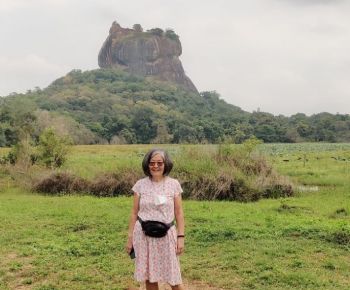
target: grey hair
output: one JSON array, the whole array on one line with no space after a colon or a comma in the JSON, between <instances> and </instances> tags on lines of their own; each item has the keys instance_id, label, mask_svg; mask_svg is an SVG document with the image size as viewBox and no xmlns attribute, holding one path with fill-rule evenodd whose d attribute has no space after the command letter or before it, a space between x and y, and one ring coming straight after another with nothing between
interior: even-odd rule
<instances>
[{"instance_id":1,"label":"grey hair","mask_svg":"<svg viewBox=\"0 0 350 290\"><path fill-rule=\"evenodd\" d=\"M165 154L164 150L156 149L158 150L154 151L151 155L151 159L152 158L156 155L158 154L163 158L163 162L165 158Z\"/></svg>"},{"instance_id":2,"label":"grey hair","mask_svg":"<svg viewBox=\"0 0 350 290\"><path fill-rule=\"evenodd\" d=\"M145 154L142 164L142 167L145 174L146 175L150 177L152 177L149 167L149 163L151 159L151 158L158 154L161 155L164 163L164 170L163 175L166 176L170 173L173 167L173 163L169 155L165 150L159 149L153 149L149 151Z\"/></svg>"}]
</instances>

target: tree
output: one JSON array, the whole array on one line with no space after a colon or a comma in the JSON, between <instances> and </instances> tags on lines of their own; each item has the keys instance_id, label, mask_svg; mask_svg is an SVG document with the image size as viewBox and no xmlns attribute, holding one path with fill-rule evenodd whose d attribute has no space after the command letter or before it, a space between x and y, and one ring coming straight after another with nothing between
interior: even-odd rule
<instances>
[{"instance_id":1,"label":"tree","mask_svg":"<svg viewBox=\"0 0 350 290\"><path fill-rule=\"evenodd\" d=\"M35 162L36 158L35 150L33 146L32 145L32 140L31 140L29 135L24 137L18 142L18 143L13 146L12 147L9 153L6 158L8 162L12 164L16 164L17 165L24 170L26 170Z\"/></svg>"},{"instance_id":2,"label":"tree","mask_svg":"<svg viewBox=\"0 0 350 290\"><path fill-rule=\"evenodd\" d=\"M61 167L64 163L66 161L66 157L69 151L69 147L72 143L69 137L65 136L64 137L58 136L52 128L48 128L40 135L39 140L38 152L39 160L43 162L47 167Z\"/></svg>"},{"instance_id":3,"label":"tree","mask_svg":"<svg viewBox=\"0 0 350 290\"><path fill-rule=\"evenodd\" d=\"M158 28L153 28L149 30L146 31L154 35L159 36L161 36L159 37L163 36L164 31L162 29Z\"/></svg>"},{"instance_id":4,"label":"tree","mask_svg":"<svg viewBox=\"0 0 350 290\"><path fill-rule=\"evenodd\" d=\"M241 123L236 125L233 127L233 133L229 134L233 137L234 142L238 144L242 143L246 140L252 137L253 137L253 127L249 124L245 123Z\"/></svg>"},{"instance_id":5,"label":"tree","mask_svg":"<svg viewBox=\"0 0 350 290\"><path fill-rule=\"evenodd\" d=\"M148 107L142 107L141 105L137 105L134 109L132 121L131 123L137 137L138 144L139 143L146 144L150 143L151 140L156 137L157 129L154 120L156 120L158 117L156 113L152 108Z\"/></svg>"},{"instance_id":6,"label":"tree","mask_svg":"<svg viewBox=\"0 0 350 290\"><path fill-rule=\"evenodd\" d=\"M288 142L293 143L301 142L302 140L302 139L299 134L297 129L295 128L289 128L286 133L286 137L288 141Z\"/></svg>"},{"instance_id":7,"label":"tree","mask_svg":"<svg viewBox=\"0 0 350 290\"><path fill-rule=\"evenodd\" d=\"M199 123L201 127L202 126L205 137L207 141L211 143L217 143L221 136L223 136L223 130L221 126L217 123L212 121L202 121Z\"/></svg>"},{"instance_id":8,"label":"tree","mask_svg":"<svg viewBox=\"0 0 350 290\"><path fill-rule=\"evenodd\" d=\"M130 129L125 128L120 131L119 136L120 136L129 144L133 144L137 143L137 138L134 131L131 129Z\"/></svg>"},{"instance_id":9,"label":"tree","mask_svg":"<svg viewBox=\"0 0 350 290\"><path fill-rule=\"evenodd\" d=\"M158 121L157 128L157 133L156 137L152 140L152 143L159 144L166 144L171 143L173 136L170 134L169 134L167 125L162 121Z\"/></svg>"},{"instance_id":10,"label":"tree","mask_svg":"<svg viewBox=\"0 0 350 290\"><path fill-rule=\"evenodd\" d=\"M141 25L139 24L135 24L134 23L133 28L136 32L143 32L143 29Z\"/></svg>"},{"instance_id":11,"label":"tree","mask_svg":"<svg viewBox=\"0 0 350 290\"><path fill-rule=\"evenodd\" d=\"M4 137L2 141L3 145L7 146L16 144L20 139L27 138L27 135L32 135L34 131L36 124L36 117L34 113L36 106L31 100L27 99L22 99L11 97L12 98L7 98L0 108L0 134Z\"/></svg>"},{"instance_id":12,"label":"tree","mask_svg":"<svg viewBox=\"0 0 350 290\"><path fill-rule=\"evenodd\" d=\"M173 40L179 40L179 36L175 33L173 29L168 28L167 30L166 28L165 35L165 36Z\"/></svg>"},{"instance_id":13,"label":"tree","mask_svg":"<svg viewBox=\"0 0 350 290\"><path fill-rule=\"evenodd\" d=\"M180 124L175 128L174 133L174 139L175 143L194 143L198 142L196 129L189 125L184 124Z\"/></svg>"}]
</instances>

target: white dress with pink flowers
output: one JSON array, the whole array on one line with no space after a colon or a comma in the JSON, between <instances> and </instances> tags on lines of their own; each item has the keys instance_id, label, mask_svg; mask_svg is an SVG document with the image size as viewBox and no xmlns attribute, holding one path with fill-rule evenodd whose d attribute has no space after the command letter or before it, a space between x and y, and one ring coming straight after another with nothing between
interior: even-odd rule
<instances>
[{"instance_id":1,"label":"white dress with pink flowers","mask_svg":"<svg viewBox=\"0 0 350 290\"><path fill-rule=\"evenodd\" d=\"M140 282L147 280L152 283L155 282L165 282L171 285L177 285L182 283L179 260L176 254L177 232L174 225L168 231L166 236L161 238L155 238L146 236L143 232L139 221L136 221L133 233L133 244L136 256L135 263L135 279ZM154 220L166 223L171 223L174 219L174 197L182 192L182 188L177 180L166 176L161 182L152 182L150 178L146 177L137 181L132 190L137 193L140 197L139 211L138 215L143 220Z\"/></svg>"}]
</instances>

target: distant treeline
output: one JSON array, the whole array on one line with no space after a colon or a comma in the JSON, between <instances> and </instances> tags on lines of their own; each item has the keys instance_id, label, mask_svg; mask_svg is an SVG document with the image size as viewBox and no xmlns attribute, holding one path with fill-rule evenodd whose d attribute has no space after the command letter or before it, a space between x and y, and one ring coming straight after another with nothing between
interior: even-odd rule
<instances>
[{"instance_id":1,"label":"distant treeline","mask_svg":"<svg viewBox=\"0 0 350 290\"><path fill-rule=\"evenodd\" d=\"M53 127L59 134L70 135L76 144L110 143L114 144L137 143L216 143L227 142L240 143L254 136L266 142L350 142L350 115L322 113L309 116L299 113L290 117L278 116L263 112L248 113L233 105L227 103L215 92L190 93L171 83L160 82L153 79L134 76L124 72L111 69L100 69L90 71L73 70L65 76L58 79L45 89L36 89L23 94L13 94L1 99L0 112L0 146L9 146L15 144L23 136L31 136L35 143L42 131L48 127Z\"/></svg>"}]
</instances>

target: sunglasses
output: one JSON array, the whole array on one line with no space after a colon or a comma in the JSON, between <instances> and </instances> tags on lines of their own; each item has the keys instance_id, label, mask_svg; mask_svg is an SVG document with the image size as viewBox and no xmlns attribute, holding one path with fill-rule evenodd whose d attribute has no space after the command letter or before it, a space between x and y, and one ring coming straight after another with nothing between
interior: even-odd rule
<instances>
[{"instance_id":1,"label":"sunglasses","mask_svg":"<svg viewBox=\"0 0 350 290\"><path fill-rule=\"evenodd\" d=\"M151 162L153 161L149 162L149 166L152 167L153 167L157 165L159 167L163 166L164 164L165 163L161 161L157 162Z\"/></svg>"}]
</instances>

